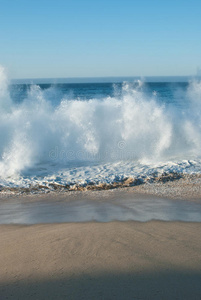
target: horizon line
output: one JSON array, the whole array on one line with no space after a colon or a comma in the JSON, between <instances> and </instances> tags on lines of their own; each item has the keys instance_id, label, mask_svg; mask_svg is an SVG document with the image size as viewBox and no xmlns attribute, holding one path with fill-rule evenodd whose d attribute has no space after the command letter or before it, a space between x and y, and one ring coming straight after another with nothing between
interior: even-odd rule
<instances>
[{"instance_id":1,"label":"horizon line","mask_svg":"<svg viewBox=\"0 0 201 300\"><path fill-rule=\"evenodd\" d=\"M169 82L169 80L173 79L178 82L179 79L183 79L182 83L184 79L188 81L188 80L197 78L201 79L201 76L197 75L165 75L159 76L160 75L155 75L151 76L103 76L97 77L99 76L91 77L54 77L24 78L14 78L10 79L11 84L12 83L43 83L63 83L75 83L85 83L89 82L86 80L88 80L92 83L101 83L107 82L109 83L114 81L115 82L121 82L124 80L137 80L141 79L143 81L148 82L149 79L152 83L154 79L160 82L165 79L167 80L162 82ZM47 82L50 81L52 82Z\"/></svg>"}]
</instances>

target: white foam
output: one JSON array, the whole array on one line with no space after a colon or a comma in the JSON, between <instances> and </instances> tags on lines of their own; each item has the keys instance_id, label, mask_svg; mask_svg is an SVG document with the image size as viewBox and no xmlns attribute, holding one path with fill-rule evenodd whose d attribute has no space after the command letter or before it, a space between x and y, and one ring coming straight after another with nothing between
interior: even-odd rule
<instances>
[{"instance_id":1,"label":"white foam","mask_svg":"<svg viewBox=\"0 0 201 300\"><path fill-rule=\"evenodd\" d=\"M22 185L62 181L62 183L83 182L111 182L117 177L124 177L147 176L156 169L169 170L176 169L183 173L187 169L193 172L200 172L201 142L201 118L200 114L201 102L201 82L192 82L189 86L187 93L182 96L189 101L189 111L175 110L159 103L156 93L149 97L143 93L143 83L140 81L133 84L124 83L120 94L113 97L92 99L87 101L66 97L60 101L61 94L54 87L43 91L38 85L32 85L25 100L21 103L13 103L9 96L7 79L2 68L0 68L0 107L1 111L0 126L0 177L2 185ZM183 161L190 161L193 157L195 162L192 168L188 169L188 164Z\"/></svg>"}]
</instances>

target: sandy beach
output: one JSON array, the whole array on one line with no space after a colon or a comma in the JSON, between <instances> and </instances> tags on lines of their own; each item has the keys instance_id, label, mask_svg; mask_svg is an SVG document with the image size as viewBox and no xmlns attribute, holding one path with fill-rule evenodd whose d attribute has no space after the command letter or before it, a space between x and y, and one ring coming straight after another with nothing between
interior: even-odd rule
<instances>
[{"instance_id":1,"label":"sandy beach","mask_svg":"<svg viewBox=\"0 0 201 300\"><path fill-rule=\"evenodd\" d=\"M182 205L188 203L187 210L191 210L191 206L200 204L200 179L192 184L187 183L183 179L178 181L106 191L94 191L67 193L53 193L38 195L1 195L1 204L10 205L10 212L2 209L0 220L6 212L13 219L12 210L16 210L18 215L23 213L26 218L17 220L29 220L30 216L26 211L26 207L33 209L33 204L39 207L37 214L43 214L44 207L38 204L47 203L53 211L46 219L50 221L53 214L59 214L55 207L60 207L65 211L65 206L69 209L74 201L76 206L84 213L83 207L80 203L87 199L87 210L95 204L95 209L101 217L101 222L75 222L59 223L51 222L44 224L35 224L25 225L4 224L0 225L0 299L73 299L174 299L189 300L201 299L201 222L165 221L167 222L157 220L144 222L130 221L115 221L105 222L103 210L110 209L104 205L109 201L111 211L118 207L125 208L123 204L133 202L136 207L141 200L144 206L136 212L142 215L147 202L153 211L157 206L151 207L151 203L160 206L162 210L172 212L176 209L182 209ZM174 203L178 206L164 206L164 203ZM119 216L124 215L126 210L121 210ZM75 210L70 210L69 214L75 215ZM200 217L200 209L196 213ZM152 195L147 194L149 189ZM168 197L157 198L163 195ZM193 218L194 214L189 216ZM193 211L197 210L196 206Z\"/></svg>"},{"instance_id":2,"label":"sandy beach","mask_svg":"<svg viewBox=\"0 0 201 300\"><path fill-rule=\"evenodd\" d=\"M1 225L0 248L0 299L190 299L201 299L201 241L200 237L201 223L165 222L159 222L155 221L146 223L132 222L53 224L26 226Z\"/></svg>"}]
</instances>

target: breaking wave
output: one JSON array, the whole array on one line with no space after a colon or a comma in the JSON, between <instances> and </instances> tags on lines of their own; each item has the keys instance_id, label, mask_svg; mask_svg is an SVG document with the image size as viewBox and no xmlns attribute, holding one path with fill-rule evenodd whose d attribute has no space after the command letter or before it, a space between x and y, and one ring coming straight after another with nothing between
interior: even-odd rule
<instances>
[{"instance_id":1,"label":"breaking wave","mask_svg":"<svg viewBox=\"0 0 201 300\"><path fill-rule=\"evenodd\" d=\"M83 101L78 98L62 95L57 88L53 86L44 90L37 85L31 85L24 100L19 102L13 101L10 96L8 81L1 66L0 71L0 176L2 184L9 181L15 182L16 178L40 176L47 177L57 173L61 170L72 170L67 173L63 172L67 183L70 179L76 181L76 176L72 177L71 173L83 167L85 176L91 172L90 179L98 178L101 166L110 166L121 163L121 174L124 167L129 165L131 169L138 165L155 164L164 164L171 161L196 160L201 156L201 83L196 81L189 83L186 93L179 96L188 102L188 109L177 109L173 106L160 102L156 92L148 96L144 91L142 82L124 83L120 94L109 97L98 97ZM109 172L100 178L111 176ZM125 176L129 176L128 171Z\"/></svg>"}]
</instances>

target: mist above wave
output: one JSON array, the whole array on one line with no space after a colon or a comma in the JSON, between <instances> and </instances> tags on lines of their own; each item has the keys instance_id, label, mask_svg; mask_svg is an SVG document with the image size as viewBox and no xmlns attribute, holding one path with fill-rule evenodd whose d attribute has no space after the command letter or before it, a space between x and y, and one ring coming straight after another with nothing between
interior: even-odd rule
<instances>
[{"instance_id":1,"label":"mist above wave","mask_svg":"<svg viewBox=\"0 0 201 300\"><path fill-rule=\"evenodd\" d=\"M187 92L179 95L189 101L189 109L184 111L175 109L159 103L156 92L151 96L147 96L143 90L143 83L139 81L132 83L123 83L120 95L102 98L98 97L85 101L68 96L61 96L58 90L52 87L43 91L38 85L32 85L28 91L26 98L20 103L14 102L10 99L8 81L1 66L0 71L0 109L1 113L0 122L0 177L3 178L17 175L31 168L53 168L76 166L83 164L100 163L105 163L119 161L148 162L171 160L173 156L182 159L187 159L193 155L200 156L201 152L201 118L200 114L201 102L201 83L195 81L190 83Z\"/></svg>"}]
</instances>

